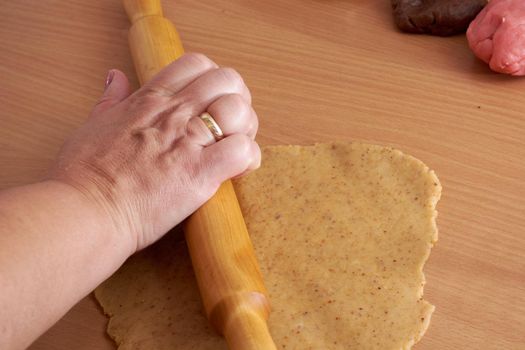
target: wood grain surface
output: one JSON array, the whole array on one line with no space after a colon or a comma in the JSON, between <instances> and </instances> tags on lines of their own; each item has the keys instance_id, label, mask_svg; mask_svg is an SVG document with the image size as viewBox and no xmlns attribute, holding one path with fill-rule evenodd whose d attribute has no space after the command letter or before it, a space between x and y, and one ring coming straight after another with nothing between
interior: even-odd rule
<instances>
[{"instance_id":1,"label":"wood grain surface","mask_svg":"<svg viewBox=\"0 0 525 350\"><path fill-rule=\"evenodd\" d=\"M203 52L221 64L234 67L241 72L252 91L261 126L258 139L261 144L309 144L317 141L358 140L393 146L419 158L436 171L443 185L443 197L438 206L440 238L425 269L427 279L426 298L437 306L430 328L416 349L525 349L525 116L525 80L494 74L472 56L464 37L440 38L402 34L396 31L391 17L389 0L245 0L164 1L165 14L176 24L187 50ZM119 0L45 0L1 1L0 12L0 188L36 181L43 175L67 135L82 123L102 91L107 70L114 67L125 71L137 87L126 38L128 22ZM32 346L31 350L72 349L115 349L104 333L106 320L90 295L83 300L55 326Z\"/></svg>"}]
</instances>

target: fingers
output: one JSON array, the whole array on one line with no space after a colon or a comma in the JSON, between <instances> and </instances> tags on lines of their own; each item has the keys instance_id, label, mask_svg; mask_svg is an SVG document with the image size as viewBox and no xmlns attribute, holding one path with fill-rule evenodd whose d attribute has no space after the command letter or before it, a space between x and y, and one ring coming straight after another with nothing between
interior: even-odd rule
<instances>
[{"instance_id":1,"label":"fingers","mask_svg":"<svg viewBox=\"0 0 525 350\"><path fill-rule=\"evenodd\" d=\"M143 89L149 92L163 96L170 97L176 94L200 76L209 71L218 68L217 64L204 55L195 53L190 53L183 56L167 66L158 73L155 77L145 84Z\"/></svg>"},{"instance_id":2,"label":"fingers","mask_svg":"<svg viewBox=\"0 0 525 350\"><path fill-rule=\"evenodd\" d=\"M256 113L249 102L242 96L238 94L230 94L222 97L213 102L207 109L208 113L210 113L219 125L226 136L227 136L237 133L242 133L247 135L252 139L254 139L258 128L258 119Z\"/></svg>"},{"instance_id":3,"label":"fingers","mask_svg":"<svg viewBox=\"0 0 525 350\"><path fill-rule=\"evenodd\" d=\"M230 68L218 68L207 72L196 79L180 92L174 99L174 103L180 104L179 110L181 114L189 117L199 115L207 110L208 106L220 97L225 95L234 94L239 94L249 104L251 104L251 95L239 73Z\"/></svg>"},{"instance_id":4,"label":"fingers","mask_svg":"<svg viewBox=\"0 0 525 350\"><path fill-rule=\"evenodd\" d=\"M235 134L224 139L207 147L202 149L201 156L201 164L203 176L209 179L214 179L220 183L234 177L258 168L261 161L261 153L258 144L246 135L242 134Z\"/></svg>"},{"instance_id":5,"label":"fingers","mask_svg":"<svg viewBox=\"0 0 525 350\"><path fill-rule=\"evenodd\" d=\"M229 136L235 134L244 134L253 140L255 137L258 127L258 121L256 113L248 102L240 94L229 94L221 97L215 101L207 108L207 112L213 117L223 132L224 136ZM188 121L187 128L187 136L190 142L203 146L207 146L214 143L214 137L200 117L193 117Z\"/></svg>"},{"instance_id":6,"label":"fingers","mask_svg":"<svg viewBox=\"0 0 525 350\"><path fill-rule=\"evenodd\" d=\"M130 95L129 81L124 73L116 69L111 69L108 73L106 80L105 90L102 96L95 106L94 111L95 112L102 112L108 109L117 104L126 98ZM96 114L98 113L91 113Z\"/></svg>"}]
</instances>

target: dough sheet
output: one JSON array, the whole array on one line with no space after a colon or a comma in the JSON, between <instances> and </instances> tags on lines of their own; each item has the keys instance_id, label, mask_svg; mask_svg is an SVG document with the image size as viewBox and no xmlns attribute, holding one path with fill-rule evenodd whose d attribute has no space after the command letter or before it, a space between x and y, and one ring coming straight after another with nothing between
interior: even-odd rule
<instances>
[{"instance_id":1,"label":"dough sheet","mask_svg":"<svg viewBox=\"0 0 525 350\"><path fill-rule=\"evenodd\" d=\"M358 143L330 143L311 146L264 146L262 168L234 182L236 190L270 296L272 311L269 321L270 330L279 349L408 349L420 339L429 324L434 307L423 299L424 276L422 270L437 236L435 207L442 191L436 175L417 159L390 148ZM172 232L153 246L131 257L117 273L96 289L95 294L109 318L108 332L122 350L213 349L227 349L224 340L211 329L204 315L186 246L180 232Z\"/></svg>"}]
</instances>

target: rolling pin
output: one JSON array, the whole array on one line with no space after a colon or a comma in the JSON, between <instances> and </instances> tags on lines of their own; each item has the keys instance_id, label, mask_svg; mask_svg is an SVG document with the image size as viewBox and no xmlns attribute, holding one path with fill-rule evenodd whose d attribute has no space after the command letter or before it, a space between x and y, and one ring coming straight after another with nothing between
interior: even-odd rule
<instances>
[{"instance_id":1,"label":"rolling pin","mask_svg":"<svg viewBox=\"0 0 525 350\"><path fill-rule=\"evenodd\" d=\"M216 194L190 217L185 221L184 230L186 239L200 292L207 317L216 330L224 336L231 350L272 350L276 348L268 329L267 322L270 310L269 301L260 270L232 183L228 181L221 185ZM179 36L173 24L163 16L160 0L123 0L124 7L132 25L129 32L129 44L136 71L141 84L145 83L164 67L181 56L184 52Z\"/></svg>"}]
</instances>

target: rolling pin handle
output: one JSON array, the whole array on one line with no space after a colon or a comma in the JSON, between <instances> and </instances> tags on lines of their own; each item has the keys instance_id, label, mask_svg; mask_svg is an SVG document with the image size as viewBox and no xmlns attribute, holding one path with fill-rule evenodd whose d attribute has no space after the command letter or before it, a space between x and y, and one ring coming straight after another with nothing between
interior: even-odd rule
<instances>
[{"instance_id":1,"label":"rolling pin handle","mask_svg":"<svg viewBox=\"0 0 525 350\"><path fill-rule=\"evenodd\" d=\"M234 314L224 331L224 336L230 350L277 350L270 333L265 318L260 316L259 314L250 310L244 310Z\"/></svg>"},{"instance_id":2,"label":"rolling pin handle","mask_svg":"<svg viewBox=\"0 0 525 350\"><path fill-rule=\"evenodd\" d=\"M263 293L246 291L240 292L224 299L214 307L209 316L210 321L217 330L224 335L230 350L277 350L273 341L267 325L267 320L270 310L270 306L267 298Z\"/></svg>"},{"instance_id":3,"label":"rolling pin handle","mask_svg":"<svg viewBox=\"0 0 525 350\"><path fill-rule=\"evenodd\" d=\"M151 16L163 16L162 8L160 0L123 0L124 7L129 19L132 24L136 22L140 19L144 17Z\"/></svg>"}]
</instances>

